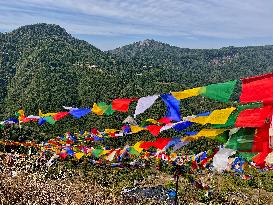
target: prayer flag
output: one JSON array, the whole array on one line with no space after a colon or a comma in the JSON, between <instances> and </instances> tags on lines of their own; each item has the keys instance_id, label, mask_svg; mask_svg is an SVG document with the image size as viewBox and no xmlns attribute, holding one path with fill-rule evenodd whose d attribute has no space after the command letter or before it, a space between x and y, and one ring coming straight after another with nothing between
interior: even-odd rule
<instances>
[{"instance_id":1,"label":"prayer flag","mask_svg":"<svg viewBox=\"0 0 273 205\"><path fill-rule=\"evenodd\" d=\"M240 113L236 120L235 126L238 127L262 127L265 123L265 121L271 117L272 113L272 106L264 106L266 107L251 109L247 109L241 112Z\"/></svg>"},{"instance_id":2,"label":"prayer flag","mask_svg":"<svg viewBox=\"0 0 273 205\"><path fill-rule=\"evenodd\" d=\"M78 160L81 159L84 154L85 153L79 152L75 154L75 156Z\"/></svg>"},{"instance_id":3,"label":"prayer flag","mask_svg":"<svg viewBox=\"0 0 273 205\"><path fill-rule=\"evenodd\" d=\"M270 152L262 152L258 154L252 158L253 162L255 162L255 164L259 166L263 166L265 163L266 158Z\"/></svg>"},{"instance_id":4,"label":"prayer flag","mask_svg":"<svg viewBox=\"0 0 273 205\"><path fill-rule=\"evenodd\" d=\"M170 94L162 94L161 97L164 102L165 103L167 107L167 111L166 116L167 117L175 121L179 121L181 120L180 113L180 106L179 108L180 101L175 98Z\"/></svg>"},{"instance_id":5,"label":"prayer flag","mask_svg":"<svg viewBox=\"0 0 273 205\"><path fill-rule=\"evenodd\" d=\"M135 98L133 99L126 99L128 98L121 99L119 98L112 101L112 109L117 111L124 112L128 112L129 106L129 105L131 102L136 100Z\"/></svg>"},{"instance_id":6,"label":"prayer flag","mask_svg":"<svg viewBox=\"0 0 273 205\"><path fill-rule=\"evenodd\" d=\"M56 116L55 114L53 118L56 122L57 121L63 118L69 114L69 112L60 112L56 113Z\"/></svg>"},{"instance_id":7,"label":"prayer flag","mask_svg":"<svg viewBox=\"0 0 273 205\"><path fill-rule=\"evenodd\" d=\"M103 115L104 112L103 109L102 109L95 103L94 103L92 108L92 112L98 115Z\"/></svg>"},{"instance_id":8,"label":"prayer flag","mask_svg":"<svg viewBox=\"0 0 273 205\"><path fill-rule=\"evenodd\" d=\"M253 108L257 108L261 106L261 104L259 103L255 103L253 104L248 104L242 105L238 105L236 110L230 115L226 123L224 124L219 125L217 124L218 125L213 125L213 128L219 128L234 127L235 125L236 120L240 113L241 112L244 110Z\"/></svg>"},{"instance_id":9,"label":"prayer flag","mask_svg":"<svg viewBox=\"0 0 273 205\"><path fill-rule=\"evenodd\" d=\"M269 129L270 125L269 123L265 123L263 127L257 128L253 142L252 148L252 152L270 152L269 143Z\"/></svg>"},{"instance_id":10,"label":"prayer flag","mask_svg":"<svg viewBox=\"0 0 273 205\"><path fill-rule=\"evenodd\" d=\"M190 97L197 96L201 93L201 89L202 89L201 87L197 87L197 88L188 89L183 91L177 92L171 92L172 95L178 100L185 99Z\"/></svg>"},{"instance_id":11,"label":"prayer flag","mask_svg":"<svg viewBox=\"0 0 273 205\"><path fill-rule=\"evenodd\" d=\"M145 121L149 122L153 124L157 124L159 122L153 119L150 118Z\"/></svg>"},{"instance_id":12,"label":"prayer flag","mask_svg":"<svg viewBox=\"0 0 273 205\"><path fill-rule=\"evenodd\" d=\"M38 125L41 125L45 123L47 121L43 118L40 118L38 121Z\"/></svg>"},{"instance_id":13,"label":"prayer flag","mask_svg":"<svg viewBox=\"0 0 273 205\"><path fill-rule=\"evenodd\" d=\"M92 149L92 154L97 158L98 158L100 154L105 150L102 149L94 149L93 151Z\"/></svg>"},{"instance_id":14,"label":"prayer flag","mask_svg":"<svg viewBox=\"0 0 273 205\"><path fill-rule=\"evenodd\" d=\"M143 148L140 147L143 142L141 141L139 142L137 142L133 147L137 152L141 153L143 149Z\"/></svg>"},{"instance_id":15,"label":"prayer flag","mask_svg":"<svg viewBox=\"0 0 273 205\"><path fill-rule=\"evenodd\" d=\"M140 154L134 147L130 147L129 150L129 154L139 156Z\"/></svg>"},{"instance_id":16,"label":"prayer flag","mask_svg":"<svg viewBox=\"0 0 273 205\"><path fill-rule=\"evenodd\" d=\"M131 125L130 127L131 129L132 134L133 133L137 133L143 130L147 130L146 129L138 126Z\"/></svg>"},{"instance_id":17,"label":"prayer flag","mask_svg":"<svg viewBox=\"0 0 273 205\"><path fill-rule=\"evenodd\" d=\"M105 131L104 132L108 134L115 133L119 130L113 129L105 129Z\"/></svg>"},{"instance_id":18,"label":"prayer flag","mask_svg":"<svg viewBox=\"0 0 273 205\"><path fill-rule=\"evenodd\" d=\"M86 115L91 112L91 109L87 108L85 109L70 110L72 111L68 112L76 118L80 118Z\"/></svg>"},{"instance_id":19,"label":"prayer flag","mask_svg":"<svg viewBox=\"0 0 273 205\"><path fill-rule=\"evenodd\" d=\"M195 136L200 137L206 137L211 138L215 137L220 134L221 134L227 130L228 129L203 129Z\"/></svg>"},{"instance_id":20,"label":"prayer flag","mask_svg":"<svg viewBox=\"0 0 273 205\"><path fill-rule=\"evenodd\" d=\"M49 113L43 114L41 110L39 108L39 116L42 117L52 117L58 113Z\"/></svg>"},{"instance_id":21,"label":"prayer flag","mask_svg":"<svg viewBox=\"0 0 273 205\"><path fill-rule=\"evenodd\" d=\"M163 126L154 125L151 125L147 126L147 128L152 135L157 136L159 135L160 131L160 130Z\"/></svg>"},{"instance_id":22,"label":"prayer flag","mask_svg":"<svg viewBox=\"0 0 273 205\"><path fill-rule=\"evenodd\" d=\"M228 102L228 101L232 94L234 89L237 82L237 80L233 80L235 81L230 81L222 83L214 84L209 85L202 88L201 95L212 99L217 100L221 102Z\"/></svg>"},{"instance_id":23,"label":"prayer flag","mask_svg":"<svg viewBox=\"0 0 273 205\"><path fill-rule=\"evenodd\" d=\"M215 110L208 116L202 116L190 119L189 121L201 124L209 124L207 123L214 124L225 124L228 120L228 119L232 112L237 108L234 107L230 107L232 108L228 108L219 110Z\"/></svg>"},{"instance_id":24,"label":"prayer flag","mask_svg":"<svg viewBox=\"0 0 273 205\"><path fill-rule=\"evenodd\" d=\"M152 142L144 142L139 146L142 148L146 150L148 150L151 146L152 148L152 146L157 148L161 150L173 139L171 138L157 138L156 141Z\"/></svg>"},{"instance_id":25,"label":"prayer flag","mask_svg":"<svg viewBox=\"0 0 273 205\"><path fill-rule=\"evenodd\" d=\"M181 131L187 128L193 124L193 122L187 121L185 122L176 123L173 127L175 130L180 131Z\"/></svg>"},{"instance_id":26,"label":"prayer flag","mask_svg":"<svg viewBox=\"0 0 273 205\"><path fill-rule=\"evenodd\" d=\"M225 146L227 148L240 151L246 151L251 152L252 150L254 138L255 133L255 129L253 128L239 128L241 129L236 128L235 131L231 130L230 133L230 137Z\"/></svg>"},{"instance_id":27,"label":"prayer flag","mask_svg":"<svg viewBox=\"0 0 273 205\"><path fill-rule=\"evenodd\" d=\"M134 118L136 118L136 116L144 112L150 107L151 107L159 96L160 95L152 95L154 96L149 96L143 97L139 99L135 110Z\"/></svg>"},{"instance_id":28,"label":"prayer flag","mask_svg":"<svg viewBox=\"0 0 273 205\"><path fill-rule=\"evenodd\" d=\"M49 116L47 117L42 118L48 123L51 124L55 124L56 121L52 118L54 117Z\"/></svg>"},{"instance_id":29,"label":"prayer flag","mask_svg":"<svg viewBox=\"0 0 273 205\"><path fill-rule=\"evenodd\" d=\"M130 117L132 116L127 116L126 119L121 123L127 123L131 125L137 126L138 125L134 118Z\"/></svg>"},{"instance_id":30,"label":"prayer flag","mask_svg":"<svg viewBox=\"0 0 273 205\"><path fill-rule=\"evenodd\" d=\"M159 123L163 124L167 124L171 122L171 118L170 120L168 117L164 117L156 121Z\"/></svg>"},{"instance_id":31,"label":"prayer flag","mask_svg":"<svg viewBox=\"0 0 273 205\"><path fill-rule=\"evenodd\" d=\"M110 115L111 115L116 111L112 110L112 105L110 105L112 104L108 105L104 102L100 102L99 104L98 102L98 106L102 111L103 109L103 114Z\"/></svg>"},{"instance_id":32,"label":"prayer flag","mask_svg":"<svg viewBox=\"0 0 273 205\"><path fill-rule=\"evenodd\" d=\"M234 150L225 148L220 149L214 156L213 159L213 164L214 170L215 168L218 172L222 172L227 168L228 164L228 158L232 155L236 153Z\"/></svg>"},{"instance_id":33,"label":"prayer flag","mask_svg":"<svg viewBox=\"0 0 273 205\"><path fill-rule=\"evenodd\" d=\"M259 101L272 103L273 101L273 94L272 96L273 90L273 73L269 73L263 75L247 78L241 79L242 81L242 90L240 98L240 102L242 103L253 102L257 102Z\"/></svg>"}]
</instances>

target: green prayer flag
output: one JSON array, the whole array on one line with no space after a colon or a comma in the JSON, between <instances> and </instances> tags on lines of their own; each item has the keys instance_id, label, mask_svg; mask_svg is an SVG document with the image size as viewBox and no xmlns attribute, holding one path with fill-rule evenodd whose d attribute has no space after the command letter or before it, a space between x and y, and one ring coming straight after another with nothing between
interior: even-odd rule
<instances>
[{"instance_id":1,"label":"green prayer flag","mask_svg":"<svg viewBox=\"0 0 273 205\"><path fill-rule=\"evenodd\" d=\"M112 110L112 105L110 105L112 104L108 105L104 102L100 102L99 104L98 102L98 106L105 112L103 113L107 115L111 115L116 111Z\"/></svg>"},{"instance_id":2,"label":"green prayer flag","mask_svg":"<svg viewBox=\"0 0 273 205\"><path fill-rule=\"evenodd\" d=\"M234 81L229 81L224 83L212 84L202 88L201 93L201 95L212 99L217 100L221 102L228 102L228 101L232 94L234 89L237 82L237 80L232 80Z\"/></svg>"},{"instance_id":3,"label":"green prayer flag","mask_svg":"<svg viewBox=\"0 0 273 205\"><path fill-rule=\"evenodd\" d=\"M104 112L108 107L108 105L104 102L99 102L98 105Z\"/></svg>"},{"instance_id":4,"label":"green prayer flag","mask_svg":"<svg viewBox=\"0 0 273 205\"><path fill-rule=\"evenodd\" d=\"M247 161L252 161L252 159L256 154L257 156L257 153L245 152L240 152L239 151L238 156L246 160Z\"/></svg>"},{"instance_id":5,"label":"green prayer flag","mask_svg":"<svg viewBox=\"0 0 273 205\"><path fill-rule=\"evenodd\" d=\"M92 154L96 157L98 158L100 154L105 150L102 149L94 149L96 150L92 150Z\"/></svg>"},{"instance_id":6,"label":"green prayer flag","mask_svg":"<svg viewBox=\"0 0 273 205\"><path fill-rule=\"evenodd\" d=\"M251 151L252 149L255 133L255 128L240 128L239 130L230 137L225 146L227 148L240 151Z\"/></svg>"},{"instance_id":7,"label":"green prayer flag","mask_svg":"<svg viewBox=\"0 0 273 205\"><path fill-rule=\"evenodd\" d=\"M54 117L49 116L44 118L46 121L47 122L50 124L55 124L56 121L52 118Z\"/></svg>"},{"instance_id":8,"label":"green prayer flag","mask_svg":"<svg viewBox=\"0 0 273 205\"><path fill-rule=\"evenodd\" d=\"M139 156L140 154L135 148L131 147L130 148L129 152L132 156L133 155Z\"/></svg>"},{"instance_id":9,"label":"green prayer flag","mask_svg":"<svg viewBox=\"0 0 273 205\"><path fill-rule=\"evenodd\" d=\"M107 115L111 115L116 111L112 109L112 105L109 105L107 109L105 110L105 114Z\"/></svg>"},{"instance_id":10,"label":"green prayer flag","mask_svg":"<svg viewBox=\"0 0 273 205\"><path fill-rule=\"evenodd\" d=\"M230 132L226 131L221 134L215 137L215 140L221 142L222 143L226 143L227 142L229 137L228 133Z\"/></svg>"}]
</instances>

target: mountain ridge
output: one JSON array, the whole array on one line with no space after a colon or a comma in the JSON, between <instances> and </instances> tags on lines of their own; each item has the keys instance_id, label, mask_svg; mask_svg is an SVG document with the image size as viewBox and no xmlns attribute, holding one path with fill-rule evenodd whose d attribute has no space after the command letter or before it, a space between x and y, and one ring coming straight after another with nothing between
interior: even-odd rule
<instances>
[{"instance_id":1,"label":"mountain ridge","mask_svg":"<svg viewBox=\"0 0 273 205\"><path fill-rule=\"evenodd\" d=\"M133 43L110 51L104 52L85 41L76 39L63 28L57 25L43 23L23 26L11 32L0 35L0 92L1 113L11 113L22 107L35 112L39 107L49 111L60 107L65 104L75 104L79 106L85 106L94 101L117 97L133 97L188 88L198 86L262 74L273 70L273 46L239 47L226 47L219 49L191 49L174 46L151 39Z\"/></svg>"}]
</instances>

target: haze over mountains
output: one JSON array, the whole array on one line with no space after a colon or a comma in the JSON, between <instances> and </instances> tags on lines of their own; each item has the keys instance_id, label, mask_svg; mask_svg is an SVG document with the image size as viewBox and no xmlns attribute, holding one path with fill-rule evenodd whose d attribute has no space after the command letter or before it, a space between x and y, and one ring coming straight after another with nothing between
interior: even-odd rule
<instances>
[{"instance_id":1,"label":"haze over mountains","mask_svg":"<svg viewBox=\"0 0 273 205\"><path fill-rule=\"evenodd\" d=\"M273 46L239 47L227 47L219 49L192 49L175 47L153 40L146 40L121 47L110 51L104 52L86 42L74 38L58 25L44 24L35 24L21 27L9 33L0 34L0 104L1 114L13 113L22 107L34 113L40 108L46 111L59 111L63 105L90 106L92 102L105 101L118 97L137 97L198 86L266 73L273 71Z\"/></svg>"}]
</instances>

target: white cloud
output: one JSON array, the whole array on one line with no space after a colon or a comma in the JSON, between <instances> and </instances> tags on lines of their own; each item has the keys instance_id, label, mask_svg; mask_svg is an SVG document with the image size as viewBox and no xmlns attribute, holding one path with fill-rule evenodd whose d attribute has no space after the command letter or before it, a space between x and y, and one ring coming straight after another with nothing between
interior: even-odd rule
<instances>
[{"instance_id":1,"label":"white cloud","mask_svg":"<svg viewBox=\"0 0 273 205\"><path fill-rule=\"evenodd\" d=\"M22 25L40 22L55 23L65 27L70 32L77 34L116 35L133 34L143 34L169 36L185 36L189 37L202 36L234 39L273 36L273 30L272 23L273 15L273 0L267 0L260 1L254 0L226 0L224 1L212 0L120 0L22 0L0 0L0 29L12 29Z\"/></svg>"}]
</instances>

